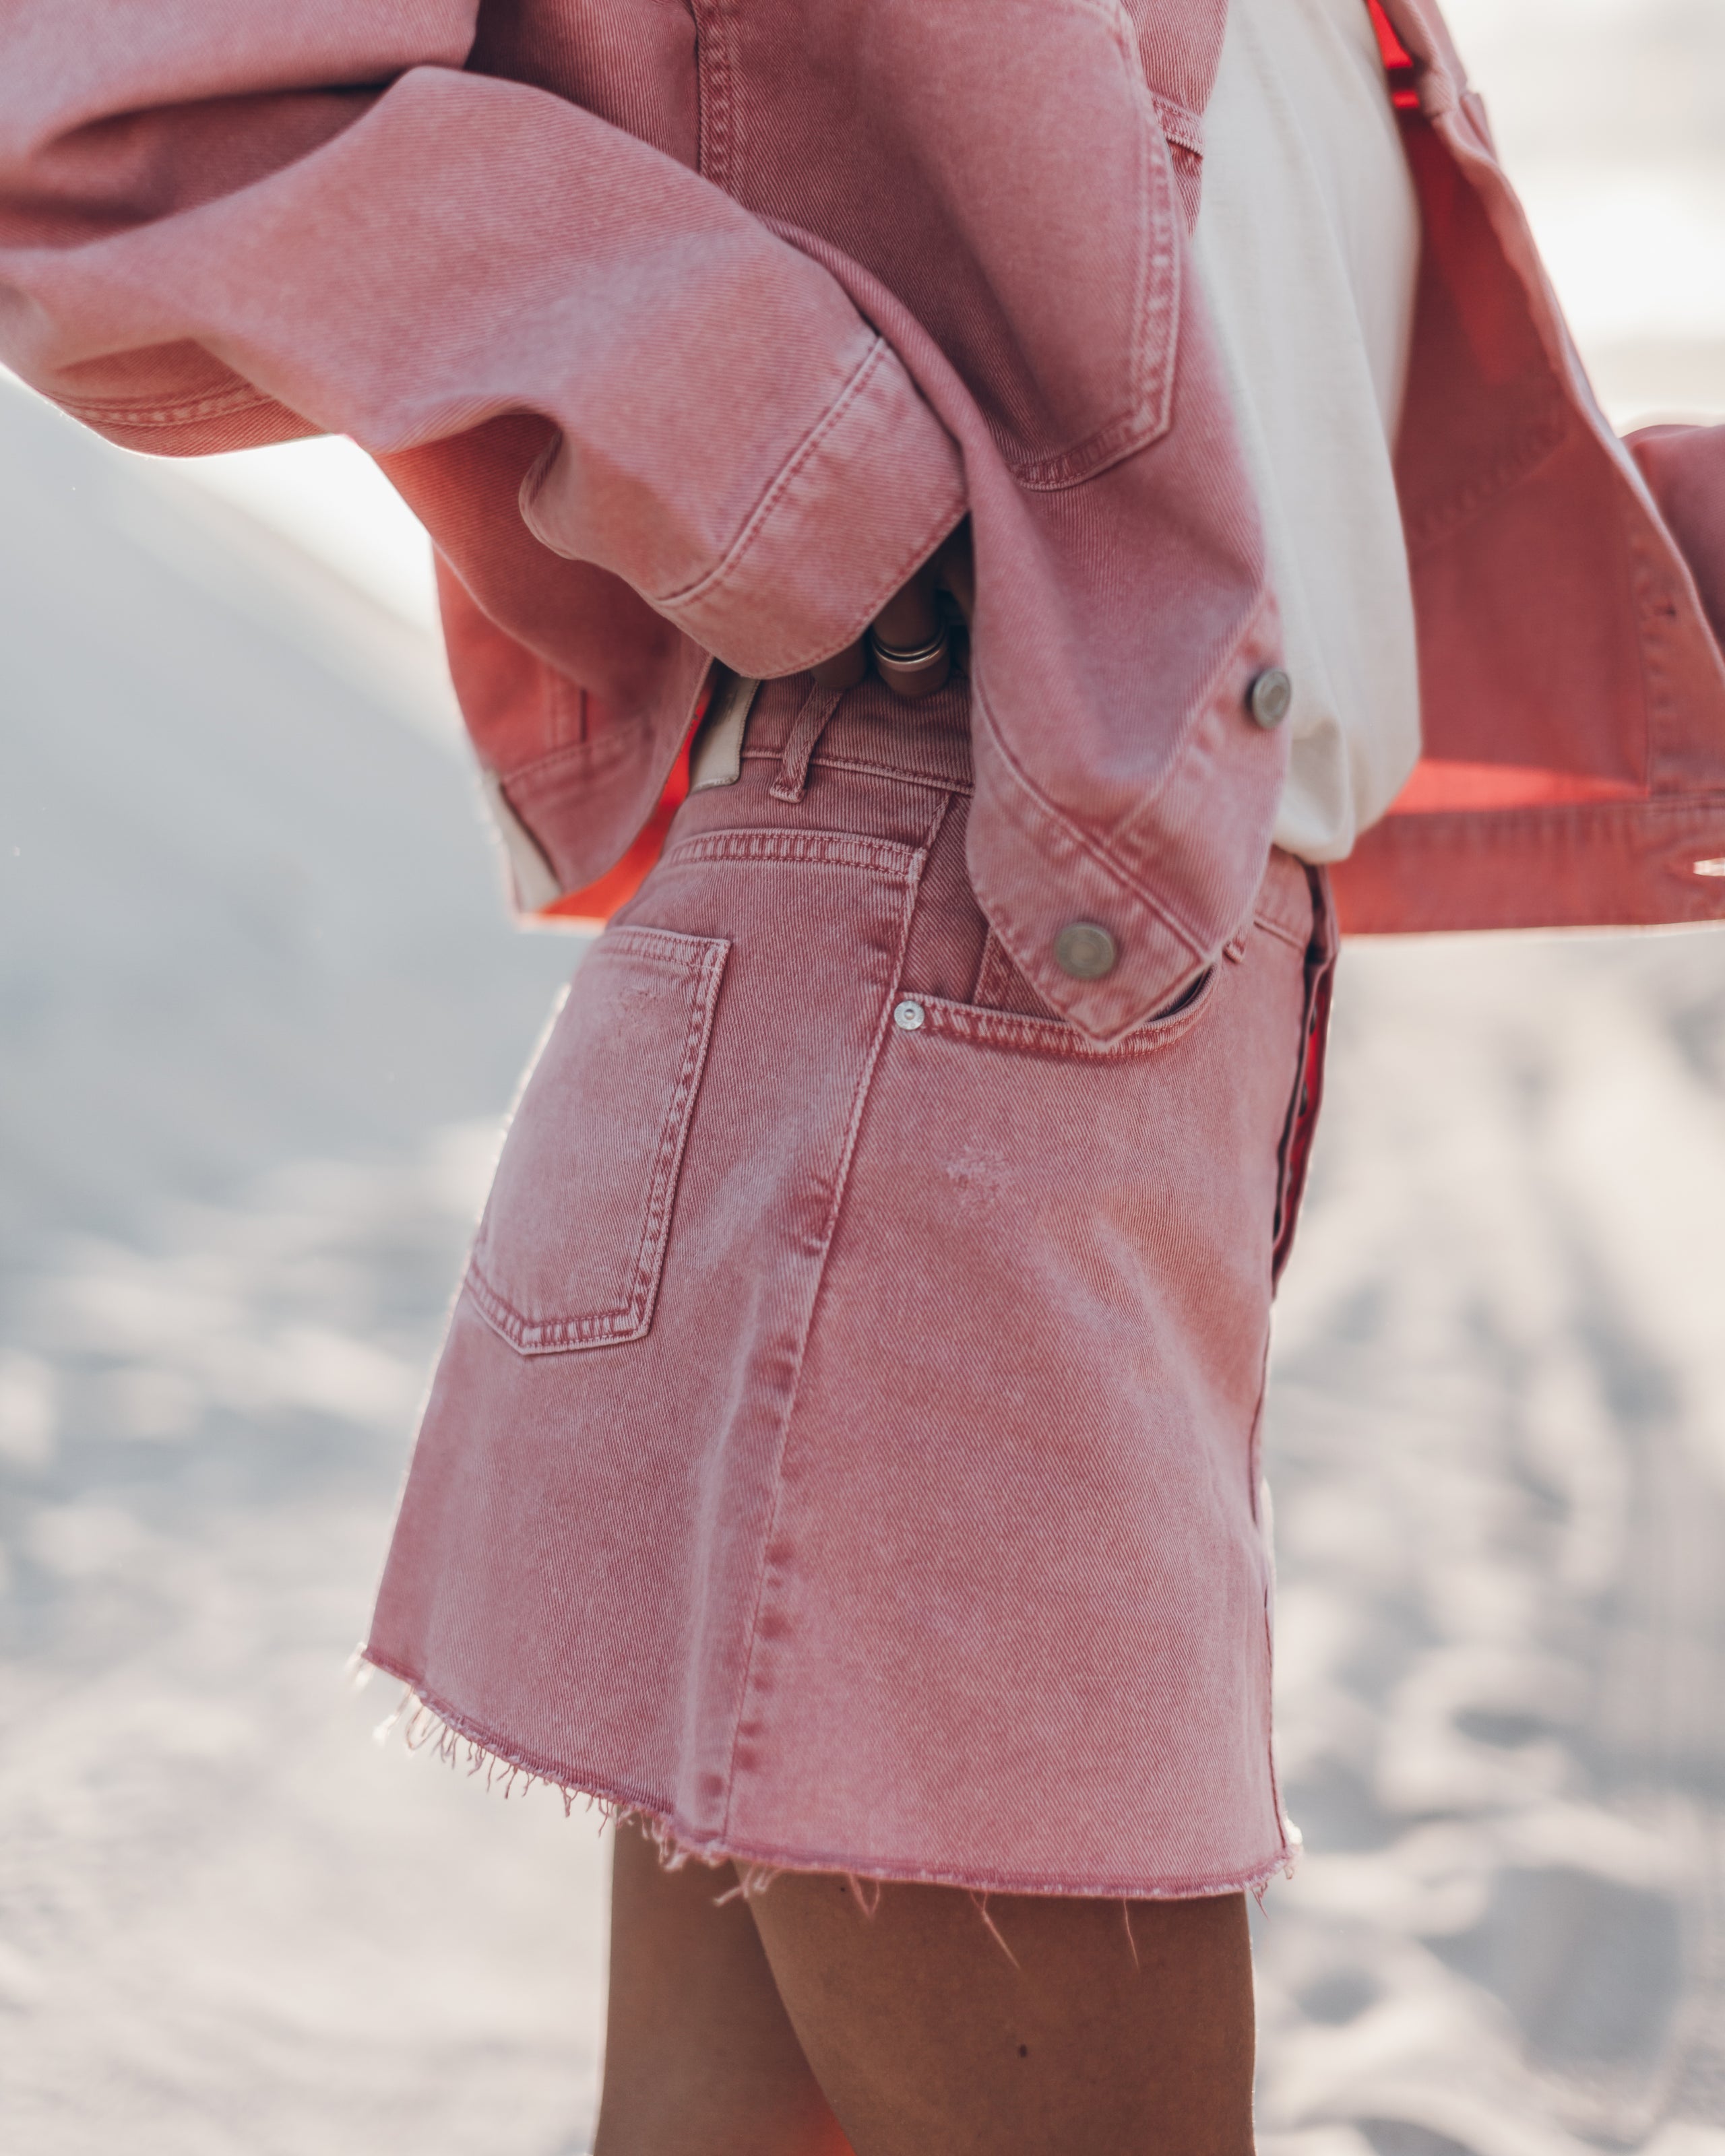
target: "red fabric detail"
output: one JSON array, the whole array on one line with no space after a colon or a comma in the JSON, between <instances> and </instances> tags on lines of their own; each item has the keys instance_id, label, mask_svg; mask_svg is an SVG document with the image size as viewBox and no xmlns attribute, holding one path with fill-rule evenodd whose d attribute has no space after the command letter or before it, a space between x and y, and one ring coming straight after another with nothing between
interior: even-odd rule
<instances>
[{"instance_id":1,"label":"red fabric detail","mask_svg":"<svg viewBox=\"0 0 1725 2156\"><path fill-rule=\"evenodd\" d=\"M1332 954L1320 962L1312 973L1299 1090L1289 1142L1275 1250L1272 1257L1272 1276L1278 1280L1291 1252L1308 1173L1323 1091L1334 970Z\"/></svg>"},{"instance_id":2,"label":"red fabric detail","mask_svg":"<svg viewBox=\"0 0 1725 2156\"><path fill-rule=\"evenodd\" d=\"M1386 67L1412 67L1411 58L1390 23L1378 0L1366 0Z\"/></svg>"},{"instance_id":3,"label":"red fabric detail","mask_svg":"<svg viewBox=\"0 0 1725 2156\"><path fill-rule=\"evenodd\" d=\"M1417 110L1419 104L1414 63L1378 0L1366 0L1390 83L1393 103L1399 110Z\"/></svg>"},{"instance_id":4,"label":"red fabric detail","mask_svg":"<svg viewBox=\"0 0 1725 2156\"><path fill-rule=\"evenodd\" d=\"M578 891L567 893L541 911L541 917L578 920L602 925L634 896L660 857L673 819L688 793L690 780L690 742L686 741L651 816L621 859L608 872Z\"/></svg>"},{"instance_id":5,"label":"red fabric detail","mask_svg":"<svg viewBox=\"0 0 1725 2156\"><path fill-rule=\"evenodd\" d=\"M1604 776L1532 767L1428 758L1421 759L1389 811L1392 814L1430 814L1445 810L1518 808L1548 803L1646 799L1647 788L1633 782Z\"/></svg>"}]
</instances>

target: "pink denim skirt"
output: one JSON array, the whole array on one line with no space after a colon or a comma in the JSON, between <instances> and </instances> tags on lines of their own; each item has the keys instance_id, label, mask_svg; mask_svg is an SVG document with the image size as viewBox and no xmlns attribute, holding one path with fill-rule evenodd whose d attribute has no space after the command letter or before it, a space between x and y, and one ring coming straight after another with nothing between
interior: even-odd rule
<instances>
[{"instance_id":1,"label":"pink denim skirt","mask_svg":"<svg viewBox=\"0 0 1725 2156\"><path fill-rule=\"evenodd\" d=\"M1322 877L1279 853L1226 955L1173 1009L1103 1050L1045 1008L988 932L964 869L969 739L962 686L910 707L871 685L850 694L813 739L806 681L768 685L750 720L737 781L691 794L653 875L583 958L513 1118L420 1433L366 1655L406 1681L441 1740L647 1820L676 1851L764 1865L1022 1892L1118 1897L1204 1896L1262 1882L1290 1856L1271 1753L1271 1568L1259 1507L1258 1444L1273 1277L1289 1235L1317 1096L1332 937Z\"/></svg>"}]
</instances>

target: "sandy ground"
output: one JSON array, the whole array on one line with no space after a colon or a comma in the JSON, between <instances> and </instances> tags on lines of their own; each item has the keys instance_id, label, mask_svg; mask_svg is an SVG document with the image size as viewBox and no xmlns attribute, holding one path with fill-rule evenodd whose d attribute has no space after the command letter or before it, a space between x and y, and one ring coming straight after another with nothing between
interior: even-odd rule
<instances>
[{"instance_id":1,"label":"sandy ground","mask_svg":"<svg viewBox=\"0 0 1725 2156\"><path fill-rule=\"evenodd\" d=\"M111 455L15 392L0 394L0 626L8 710L0 737L0 1485L7 1585L0 1686L0 2146L21 2156L228 2156L581 2147L596 2041L600 1874L596 1832L546 1804L507 1805L367 1736L391 1703L380 1688L356 1699L341 1671L364 1620L420 1389L512 1084L576 948L509 929L433 655L339 585L157 469Z\"/></svg>"},{"instance_id":2,"label":"sandy ground","mask_svg":"<svg viewBox=\"0 0 1725 2156\"><path fill-rule=\"evenodd\" d=\"M23 2156L575 2156L588 2145L600 2006L603 1842L544 1794L511 1801L368 1735L393 1701L342 1680L380 1559L415 1406L514 1079L577 947L508 930L434 657L408 630L172 474L119 458L0 387L0 2145ZM1316 1185L1279 1322L1271 1449L1281 1571L1281 1714L1285 1779L1309 1852L1259 1923L1267 2156L1555 2156L1585 2149L1725 2156L1725 932L1643 938L1510 938L1349 947ZM1570 238L1579 114L1609 117L1625 186L1671 189L1725 249L1725 21L1713 0L1469 0L1457 13L1618 410L1725 403L1725 311L1708 279L1631 304Z\"/></svg>"}]
</instances>

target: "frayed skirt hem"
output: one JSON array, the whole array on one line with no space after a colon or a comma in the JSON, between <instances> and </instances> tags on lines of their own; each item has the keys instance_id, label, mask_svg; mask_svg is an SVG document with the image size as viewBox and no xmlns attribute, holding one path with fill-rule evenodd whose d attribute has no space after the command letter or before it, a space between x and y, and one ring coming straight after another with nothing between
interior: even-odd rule
<instances>
[{"instance_id":1,"label":"frayed skirt hem","mask_svg":"<svg viewBox=\"0 0 1725 2156\"><path fill-rule=\"evenodd\" d=\"M652 1839L667 1870L694 1862L735 1865L742 1896L761 1892L782 1871L822 1872L877 1882L939 1885L982 1894L1002 1893L1124 1901L1189 1900L1250 1892L1260 1902L1277 1875L1291 1879L1300 1855L1299 1830L1286 1822L1281 1848L1264 1861L1235 1874L1164 1879L1086 1877L878 1859L850 1852L796 1851L695 1828L680 1820L669 1801L609 1779L533 1756L430 1691L422 1681L370 1647L362 1647L355 1664L394 1677L406 1687L401 1702L377 1731L381 1741L398 1727L408 1750L426 1753L503 1789L504 1795L542 1785L559 1795L567 1816L579 1804L612 1824L631 1824Z\"/></svg>"}]
</instances>

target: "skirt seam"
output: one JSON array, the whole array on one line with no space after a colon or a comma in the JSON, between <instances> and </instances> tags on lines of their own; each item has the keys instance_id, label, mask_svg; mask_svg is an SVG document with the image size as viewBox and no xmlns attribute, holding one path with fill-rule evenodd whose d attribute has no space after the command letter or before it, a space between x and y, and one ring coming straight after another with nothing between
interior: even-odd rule
<instances>
[{"instance_id":1,"label":"skirt seam","mask_svg":"<svg viewBox=\"0 0 1725 2156\"><path fill-rule=\"evenodd\" d=\"M922 846L911 857L890 981L850 1109L844 1147L824 1221L814 1281L798 1343L796 1364L779 1431L772 1495L749 1609L740 1676L732 1703L730 1742L725 1760L721 1834L728 1834L735 1799L737 1758L754 1677L761 1617L783 1496L784 1466L816 1313L865 1105L891 1019L891 1012L905 961L920 891L922 870L950 805L950 797L943 795Z\"/></svg>"}]
</instances>

